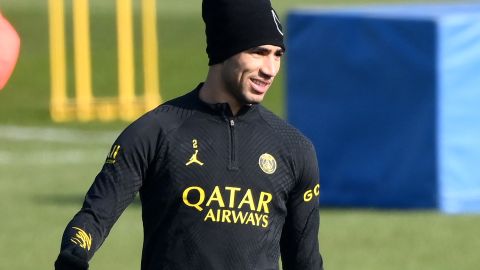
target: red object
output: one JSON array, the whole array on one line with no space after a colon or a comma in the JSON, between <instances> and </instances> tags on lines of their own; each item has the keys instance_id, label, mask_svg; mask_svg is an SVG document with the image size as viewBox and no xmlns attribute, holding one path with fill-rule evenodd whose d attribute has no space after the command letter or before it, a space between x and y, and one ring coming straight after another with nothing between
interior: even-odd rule
<instances>
[{"instance_id":1,"label":"red object","mask_svg":"<svg viewBox=\"0 0 480 270\"><path fill-rule=\"evenodd\" d=\"M5 86L13 71L17 61L19 53L20 45L20 39L17 33L11 24L0 14L0 91Z\"/></svg>"}]
</instances>

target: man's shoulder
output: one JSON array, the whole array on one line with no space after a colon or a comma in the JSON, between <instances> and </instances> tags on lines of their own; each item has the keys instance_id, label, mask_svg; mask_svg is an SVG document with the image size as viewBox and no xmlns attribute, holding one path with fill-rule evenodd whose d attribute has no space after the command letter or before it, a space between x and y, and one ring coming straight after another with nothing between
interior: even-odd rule
<instances>
[{"instance_id":1,"label":"man's shoulder","mask_svg":"<svg viewBox=\"0 0 480 270\"><path fill-rule=\"evenodd\" d=\"M199 107L198 93L194 90L176 98L170 100L160 105L152 111L155 116L166 120L170 119L179 120L190 117L193 114L198 111Z\"/></svg>"},{"instance_id":2,"label":"man's shoulder","mask_svg":"<svg viewBox=\"0 0 480 270\"><path fill-rule=\"evenodd\" d=\"M312 145L311 141L298 129L263 106L258 106L260 114L265 122L269 125L276 134L281 137L282 141L288 145L293 146L298 146L299 144L304 145Z\"/></svg>"},{"instance_id":3,"label":"man's shoulder","mask_svg":"<svg viewBox=\"0 0 480 270\"><path fill-rule=\"evenodd\" d=\"M195 100L196 96L194 91L193 91L168 101L158 106L140 117L132 123L131 123L127 129L133 129L137 133L142 133L146 132L151 133L166 133L180 126L185 120L193 115L198 109L198 101Z\"/></svg>"}]
</instances>

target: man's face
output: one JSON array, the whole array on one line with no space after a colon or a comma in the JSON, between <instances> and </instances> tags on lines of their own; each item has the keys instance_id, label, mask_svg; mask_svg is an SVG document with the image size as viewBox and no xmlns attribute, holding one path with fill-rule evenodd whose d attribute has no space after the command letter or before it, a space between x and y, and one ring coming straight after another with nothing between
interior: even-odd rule
<instances>
[{"instance_id":1,"label":"man's face","mask_svg":"<svg viewBox=\"0 0 480 270\"><path fill-rule=\"evenodd\" d=\"M260 103L271 85L280 68L281 58L285 52L281 47L270 45L262 45L239 53L229 58L223 62L222 77L224 83L227 90L235 99L240 105Z\"/></svg>"}]
</instances>

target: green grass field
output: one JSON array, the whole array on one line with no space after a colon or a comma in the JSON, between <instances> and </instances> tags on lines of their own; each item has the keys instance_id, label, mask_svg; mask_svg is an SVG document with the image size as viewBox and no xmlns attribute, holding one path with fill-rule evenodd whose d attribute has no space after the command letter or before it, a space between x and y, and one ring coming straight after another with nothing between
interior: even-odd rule
<instances>
[{"instance_id":1,"label":"green grass field","mask_svg":"<svg viewBox=\"0 0 480 270\"><path fill-rule=\"evenodd\" d=\"M0 269L18 270L29 269L53 269L64 227L80 207L85 193L102 164L111 144L117 135L128 124L123 122L105 123L72 123L58 124L51 122L48 111L50 79L49 66L47 0L14 0L0 2L0 10L16 27L22 38L21 56L13 77L0 97ZM478 234L480 226L480 215L446 215L433 211L383 211L371 209L322 209L320 240L327 269L344 270L397 270L476 270L480 265L480 238ZM200 0L158 1L161 83L163 99L168 99L188 91L204 78L207 68L203 24L200 17ZM93 77L95 91L100 95L114 95L116 90L116 52L113 48L115 43L113 0L91 1L92 17ZM91 269L139 269L142 239L141 208L137 202L127 209L113 229L107 240L91 262ZM266 105L278 114L283 115L283 76L279 76L266 101ZM298 1L273 0L282 18L290 8L304 4L332 5L339 1L302 0ZM341 4L357 4L368 2L351 0ZM73 75L71 71L69 75L70 85Z\"/></svg>"}]
</instances>

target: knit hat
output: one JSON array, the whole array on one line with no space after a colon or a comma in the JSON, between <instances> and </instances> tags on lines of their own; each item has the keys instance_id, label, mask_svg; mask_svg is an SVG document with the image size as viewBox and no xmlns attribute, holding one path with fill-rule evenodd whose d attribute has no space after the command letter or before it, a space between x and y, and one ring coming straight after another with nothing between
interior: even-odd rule
<instances>
[{"instance_id":1,"label":"knit hat","mask_svg":"<svg viewBox=\"0 0 480 270\"><path fill-rule=\"evenodd\" d=\"M285 48L283 41L283 30L277 15L271 5L270 0L203 0L202 7L202 15L206 28L205 32L206 34L207 46L206 51L209 58L209 65L217 64L238 53L257 46L266 45L273 45Z\"/></svg>"}]
</instances>

